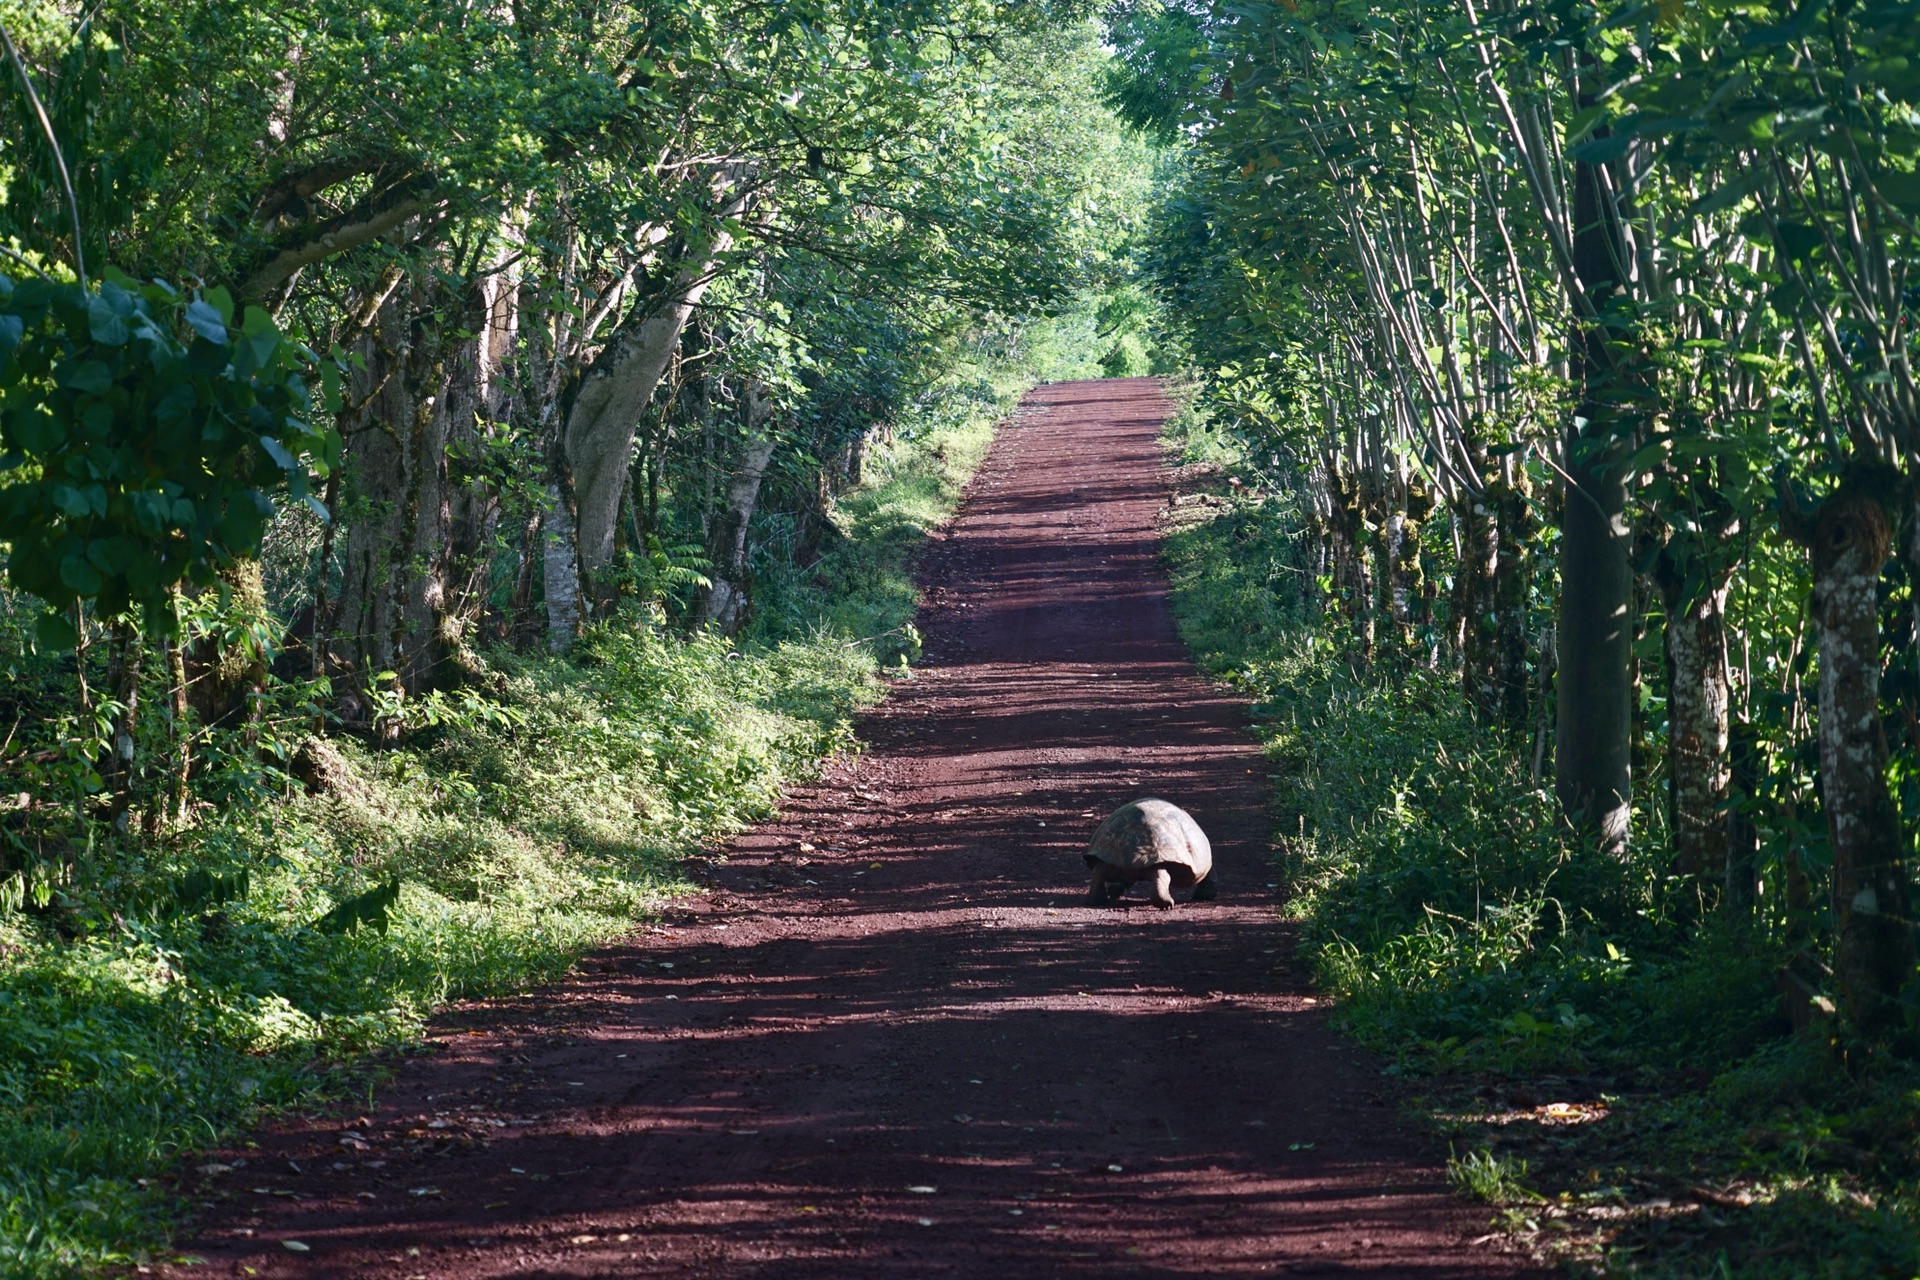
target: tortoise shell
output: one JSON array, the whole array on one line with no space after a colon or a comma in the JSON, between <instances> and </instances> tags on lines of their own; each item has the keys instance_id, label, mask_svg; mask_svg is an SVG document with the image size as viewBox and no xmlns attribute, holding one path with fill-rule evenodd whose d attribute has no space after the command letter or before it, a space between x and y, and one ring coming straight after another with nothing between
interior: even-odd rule
<instances>
[{"instance_id":1,"label":"tortoise shell","mask_svg":"<svg viewBox=\"0 0 1920 1280\"><path fill-rule=\"evenodd\" d=\"M1158 798L1143 798L1120 807L1104 819L1093 835L1084 858L1089 867L1100 861L1127 872L1142 873L1164 866L1170 870L1175 887L1190 887L1210 873L1212 863L1210 842L1195 820L1181 808Z\"/></svg>"}]
</instances>

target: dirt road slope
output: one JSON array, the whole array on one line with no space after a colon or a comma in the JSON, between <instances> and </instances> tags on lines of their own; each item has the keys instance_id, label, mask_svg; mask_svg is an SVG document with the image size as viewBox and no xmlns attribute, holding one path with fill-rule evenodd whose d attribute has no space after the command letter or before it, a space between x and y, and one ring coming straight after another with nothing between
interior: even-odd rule
<instances>
[{"instance_id":1,"label":"dirt road slope","mask_svg":"<svg viewBox=\"0 0 1920 1280\"><path fill-rule=\"evenodd\" d=\"M737 840L711 891L554 991L457 1010L440 1022L443 1051L407 1067L368 1117L286 1126L204 1181L225 1195L189 1249L211 1263L179 1274L309 1277L1154 1277L1326 1274L1440 1278L1520 1275L1522 1264L1473 1244L1488 1215L1449 1200L1433 1153L1398 1125L1373 1066L1332 1032L1290 960L1265 860L1264 775L1240 708L1196 679L1170 622L1153 521L1168 494L1156 437L1167 406L1151 380L1047 386L996 443L960 517L928 558L927 662L861 729L874 749L793 798L785 818ZM1157 794L1190 809L1215 840L1221 900L1173 911L1084 908L1080 851L1098 816L1140 794Z\"/></svg>"}]
</instances>

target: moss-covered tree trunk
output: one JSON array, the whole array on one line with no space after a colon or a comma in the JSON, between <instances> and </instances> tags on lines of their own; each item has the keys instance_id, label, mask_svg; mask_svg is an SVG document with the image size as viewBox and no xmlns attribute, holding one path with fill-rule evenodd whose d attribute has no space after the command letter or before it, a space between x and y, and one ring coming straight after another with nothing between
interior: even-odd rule
<instances>
[{"instance_id":1,"label":"moss-covered tree trunk","mask_svg":"<svg viewBox=\"0 0 1920 1280\"><path fill-rule=\"evenodd\" d=\"M1471 703L1484 719L1496 715L1500 699L1494 670L1497 629L1496 575L1501 552L1497 515L1486 494L1461 493L1453 508L1459 539L1459 554L1450 604L1455 618L1455 633L1463 688Z\"/></svg>"},{"instance_id":2,"label":"moss-covered tree trunk","mask_svg":"<svg viewBox=\"0 0 1920 1280\"><path fill-rule=\"evenodd\" d=\"M447 472L449 354L436 304L445 300L437 283L423 282L390 296L361 347L366 369L350 380L349 421L344 428L347 474L340 516L346 528L340 596L332 611L331 662L342 712L350 722L370 722L362 689L390 678L405 692L429 687L449 647L441 629L446 583L443 575L450 491Z\"/></svg>"},{"instance_id":3,"label":"moss-covered tree trunk","mask_svg":"<svg viewBox=\"0 0 1920 1280\"><path fill-rule=\"evenodd\" d=\"M1334 594L1352 629L1355 658L1362 663L1370 662L1375 649L1373 591L1368 565L1362 505L1363 501L1360 484L1330 464L1327 471L1330 508L1328 523L1329 562Z\"/></svg>"}]
</instances>

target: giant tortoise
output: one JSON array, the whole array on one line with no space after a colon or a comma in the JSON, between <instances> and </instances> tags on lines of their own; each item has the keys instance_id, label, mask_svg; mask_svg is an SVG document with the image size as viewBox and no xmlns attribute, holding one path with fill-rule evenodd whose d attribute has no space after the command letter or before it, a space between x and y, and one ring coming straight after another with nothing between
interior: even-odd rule
<instances>
[{"instance_id":1,"label":"giant tortoise","mask_svg":"<svg viewBox=\"0 0 1920 1280\"><path fill-rule=\"evenodd\" d=\"M1091 872L1088 902L1095 906L1123 895L1130 884L1149 883L1154 902L1164 909L1175 905L1170 889L1192 887L1192 900L1211 900L1215 897L1210 842L1195 820L1181 808L1158 798L1143 798L1119 807L1096 828L1084 858Z\"/></svg>"}]
</instances>

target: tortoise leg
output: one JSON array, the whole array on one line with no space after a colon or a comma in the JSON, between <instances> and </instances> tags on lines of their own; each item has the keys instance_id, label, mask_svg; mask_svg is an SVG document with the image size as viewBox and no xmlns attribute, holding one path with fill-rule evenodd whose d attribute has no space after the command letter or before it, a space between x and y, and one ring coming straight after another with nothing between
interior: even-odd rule
<instances>
[{"instance_id":1,"label":"tortoise leg","mask_svg":"<svg viewBox=\"0 0 1920 1280\"><path fill-rule=\"evenodd\" d=\"M1116 902L1123 898L1131 886L1127 881L1118 877L1110 877L1106 884L1107 898L1109 902Z\"/></svg>"},{"instance_id":2,"label":"tortoise leg","mask_svg":"<svg viewBox=\"0 0 1920 1280\"><path fill-rule=\"evenodd\" d=\"M1109 869L1106 863L1096 861L1091 870L1088 900L1088 905L1106 905L1109 899Z\"/></svg>"},{"instance_id":3,"label":"tortoise leg","mask_svg":"<svg viewBox=\"0 0 1920 1280\"><path fill-rule=\"evenodd\" d=\"M1151 880L1151 895L1155 904L1163 909L1169 909L1175 905L1171 893L1171 871L1165 867L1159 867L1154 870Z\"/></svg>"},{"instance_id":4,"label":"tortoise leg","mask_svg":"<svg viewBox=\"0 0 1920 1280\"><path fill-rule=\"evenodd\" d=\"M1217 885L1213 873L1211 870L1195 885L1191 895L1191 901L1214 901L1217 897Z\"/></svg>"}]
</instances>

